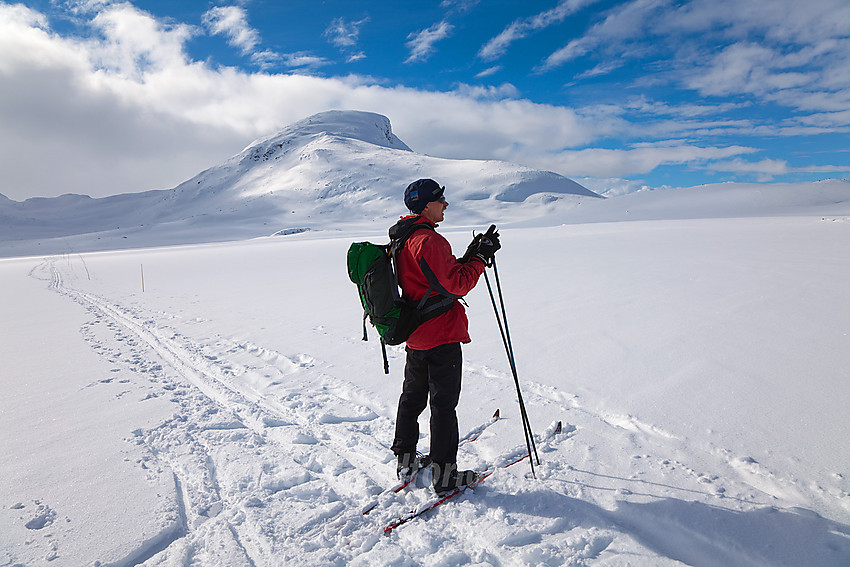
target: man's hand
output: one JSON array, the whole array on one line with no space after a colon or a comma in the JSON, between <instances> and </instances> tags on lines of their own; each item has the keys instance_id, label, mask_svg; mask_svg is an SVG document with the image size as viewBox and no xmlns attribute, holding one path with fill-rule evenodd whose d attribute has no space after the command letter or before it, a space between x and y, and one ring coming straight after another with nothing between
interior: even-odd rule
<instances>
[{"instance_id":1,"label":"man's hand","mask_svg":"<svg viewBox=\"0 0 850 567\"><path fill-rule=\"evenodd\" d=\"M458 261L461 263L465 263L471 260L475 255L478 249L479 243L483 235L479 233L474 236L472 240L468 246L466 251L462 257Z\"/></svg>"},{"instance_id":2,"label":"man's hand","mask_svg":"<svg viewBox=\"0 0 850 567\"><path fill-rule=\"evenodd\" d=\"M499 234L496 229L496 225L491 225L487 232L481 235L478 241L474 256L479 258L488 267L492 265L495 254L501 247L499 239Z\"/></svg>"},{"instance_id":3,"label":"man's hand","mask_svg":"<svg viewBox=\"0 0 850 567\"><path fill-rule=\"evenodd\" d=\"M464 263L469 261L474 258L478 258L487 266L492 265L492 260L496 251L500 249L499 235L496 229L495 225L491 225L487 232L476 234L473 238L464 254L458 261Z\"/></svg>"}]
</instances>

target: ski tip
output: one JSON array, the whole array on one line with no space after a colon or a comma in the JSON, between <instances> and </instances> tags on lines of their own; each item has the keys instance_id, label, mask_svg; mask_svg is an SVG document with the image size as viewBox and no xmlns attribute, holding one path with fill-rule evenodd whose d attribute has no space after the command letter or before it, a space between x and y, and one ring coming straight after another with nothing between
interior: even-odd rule
<instances>
[{"instance_id":1,"label":"ski tip","mask_svg":"<svg viewBox=\"0 0 850 567\"><path fill-rule=\"evenodd\" d=\"M555 430L554 434L560 434L562 431L562 422L560 421L558 421Z\"/></svg>"},{"instance_id":2,"label":"ski tip","mask_svg":"<svg viewBox=\"0 0 850 567\"><path fill-rule=\"evenodd\" d=\"M499 419L500 417L500 410L497 408L493 416L493 419Z\"/></svg>"}]
</instances>

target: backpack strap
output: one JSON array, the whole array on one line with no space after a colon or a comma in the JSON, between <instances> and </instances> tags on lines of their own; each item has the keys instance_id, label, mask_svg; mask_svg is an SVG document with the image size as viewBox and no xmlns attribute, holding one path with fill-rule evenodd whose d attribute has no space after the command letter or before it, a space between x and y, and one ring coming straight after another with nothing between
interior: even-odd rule
<instances>
[{"instance_id":1,"label":"backpack strap","mask_svg":"<svg viewBox=\"0 0 850 567\"><path fill-rule=\"evenodd\" d=\"M389 363L387 354L386 349L386 344L383 338L381 338L380 341L382 352L383 361L384 367L384 373L389 375Z\"/></svg>"},{"instance_id":2,"label":"backpack strap","mask_svg":"<svg viewBox=\"0 0 850 567\"><path fill-rule=\"evenodd\" d=\"M434 227L428 223L423 223L415 222L407 228L407 230L398 237L392 240L389 246L391 258L391 271L394 281L393 292L396 296L393 298L397 300L401 299L397 295L397 289L399 288L398 273L397 253L403 248L407 241L413 233L420 229L426 229L434 231ZM417 308L421 309L433 290L429 288ZM432 285L430 279L428 285ZM429 269L432 275L434 273Z\"/></svg>"},{"instance_id":3,"label":"backpack strap","mask_svg":"<svg viewBox=\"0 0 850 567\"><path fill-rule=\"evenodd\" d=\"M417 309L420 313L423 322L449 311L457 299L461 299L463 296L450 293L439 281L425 259L421 258L419 264L420 269L428 282L429 287L417 305ZM434 227L428 223L415 222L400 236L391 242L392 263L396 268L393 272L395 280L395 288L398 288L397 274L397 252L401 250L409 238L419 229L426 229L435 231ZM431 297L432 292L436 292L439 296Z\"/></svg>"},{"instance_id":4,"label":"backpack strap","mask_svg":"<svg viewBox=\"0 0 850 567\"><path fill-rule=\"evenodd\" d=\"M464 296L453 294L446 289L439 281L436 276L436 275L427 263L423 257L418 264L429 284L429 291L425 294L424 298L428 299L431 291L435 291L441 295L452 300L461 298Z\"/></svg>"}]
</instances>

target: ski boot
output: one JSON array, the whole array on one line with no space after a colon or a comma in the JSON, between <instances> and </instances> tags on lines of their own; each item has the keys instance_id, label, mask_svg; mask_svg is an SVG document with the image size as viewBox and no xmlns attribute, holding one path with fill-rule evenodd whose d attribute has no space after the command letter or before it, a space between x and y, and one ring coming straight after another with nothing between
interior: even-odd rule
<instances>
[{"instance_id":1,"label":"ski boot","mask_svg":"<svg viewBox=\"0 0 850 567\"><path fill-rule=\"evenodd\" d=\"M474 471L470 470L458 471L455 463L432 463L433 481L433 487L437 495L443 495L454 490L468 486L475 483L479 475Z\"/></svg>"}]
</instances>

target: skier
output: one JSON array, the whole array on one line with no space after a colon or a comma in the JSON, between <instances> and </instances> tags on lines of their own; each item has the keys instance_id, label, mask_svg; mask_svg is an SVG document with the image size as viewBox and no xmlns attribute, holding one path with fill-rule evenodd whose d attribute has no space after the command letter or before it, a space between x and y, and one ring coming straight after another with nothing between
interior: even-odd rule
<instances>
[{"instance_id":1,"label":"skier","mask_svg":"<svg viewBox=\"0 0 850 567\"><path fill-rule=\"evenodd\" d=\"M449 311L425 322L415 330L406 342L406 361L402 391L398 406L395 434L392 450L398 459L397 472L400 479L405 479L426 462L418 462L416 450L419 433L418 418L429 402L431 411L430 428L431 438L430 459L434 488L438 495L472 483L478 478L474 471L458 471L456 461L459 437L456 407L460 396L462 361L461 343L469 343L468 322L464 308L459 301L455 301ZM462 296L473 289L500 246L497 232L486 238L476 236L461 259L455 258L448 241L434 230L415 230L398 254L397 265L402 296L406 300L419 302L431 287L435 275L444 295ZM390 237L394 239L407 232L414 223L428 223L432 229L444 220L444 213L449 204L444 197L444 188L431 179L420 179L410 184L404 192L404 203L412 214L401 218L389 231ZM433 272L430 283L425 271Z\"/></svg>"}]
</instances>

